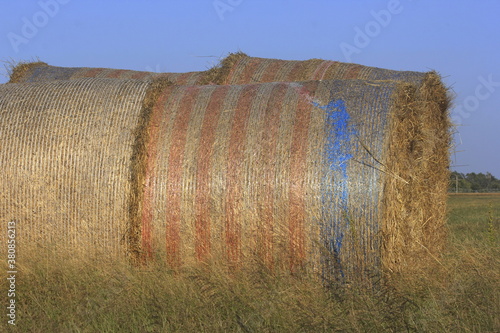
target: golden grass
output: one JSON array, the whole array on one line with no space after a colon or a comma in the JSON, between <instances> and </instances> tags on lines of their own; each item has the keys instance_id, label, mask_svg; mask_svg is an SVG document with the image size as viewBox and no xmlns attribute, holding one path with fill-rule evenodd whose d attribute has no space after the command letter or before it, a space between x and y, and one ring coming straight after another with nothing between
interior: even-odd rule
<instances>
[{"instance_id":1,"label":"golden grass","mask_svg":"<svg viewBox=\"0 0 500 333\"><path fill-rule=\"evenodd\" d=\"M17 327L10 327L4 317L0 322L0 331L49 332L239 332L498 332L500 328L500 272L498 237L491 243L487 242L488 207L493 201L493 218L500 221L500 202L493 195L486 201L468 196L450 196L451 209L448 224L450 240L441 262L429 270L416 271L413 277L401 276L388 282L380 282L375 288L365 289L347 285L341 290L328 290L307 276L276 275L265 271L227 274L224 270L215 266L185 269L174 273L161 263L147 270L137 269L123 262L110 261L98 263L84 255L62 256L49 247L31 249L38 255L32 257L28 251L20 252L17 288ZM461 226L476 218L482 223L473 223L474 229L463 230ZM1 291L0 304L6 304L6 293ZM1 261L0 270L6 271L5 261ZM6 290L5 279L0 290ZM495 231L498 235L499 225L495 224Z\"/></svg>"}]
</instances>

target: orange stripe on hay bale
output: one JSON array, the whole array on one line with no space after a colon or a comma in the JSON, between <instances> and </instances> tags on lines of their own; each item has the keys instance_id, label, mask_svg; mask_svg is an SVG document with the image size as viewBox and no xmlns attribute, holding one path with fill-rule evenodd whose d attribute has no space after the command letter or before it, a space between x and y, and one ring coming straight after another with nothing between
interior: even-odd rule
<instances>
[{"instance_id":1,"label":"orange stripe on hay bale","mask_svg":"<svg viewBox=\"0 0 500 333\"><path fill-rule=\"evenodd\" d=\"M288 89L286 85L274 85L272 93L273 98L268 103L265 113L264 123L268 126L269 130L265 131L262 136L262 162L270 167L260 173L264 184L263 189L263 198L264 202L259 213L259 219L263 222L259 226L261 241L257 244L263 244L257 247L261 250L260 258L268 268L274 269L274 212L274 192L270 185L275 177L275 170L274 159L276 159L276 153L278 136L280 113L279 111L285 100L286 93Z\"/></svg>"},{"instance_id":2,"label":"orange stripe on hay bale","mask_svg":"<svg viewBox=\"0 0 500 333\"><path fill-rule=\"evenodd\" d=\"M435 73L399 74L400 79L408 77L411 83L391 81L332 80L223 86L170 86L166 83L111 79L86 79L0 86L0 140L8 143L0 154L6 168L0 182L1 219L24 221L26 239L34 243L58 241L63 248L126 250L137 259L162 258L175 268L192 265L199 261L226 263L229 267L258 266L262 263L277 270L318 272L327 280L379 274L381 267L386 271L407 269L429 253L438 254L443 242L446 189L449 140L446 90ZM363 68L315 60L308 63L263 61L239 57L233 64L251 63L258 79L300 74L325 75L335 69L342 75L368 75ZM246 69L240 66L233 74L234 79ZM369 69L370 75L387 75L375 69ZM270 68L278 72L268 76L265 70Z\"/></svg>"},{"instance_id":3,"label":"orange stripe on hay bale","mask_svg":"<svg viewBox=\"0 0 500 333\"><path fill-rule=\"evenodd\" d=\"M245 208L241 206L241 202L245 193L242 193L241 183L244 179L241 179L242 167L239 162L243 159L245 139L247 135L247 122L250 115L251 106L258 87L254 85L244 86L236 107L237 113L232 119L232 123L229 135L229 144L226 171L227 169L226 186L226 199L225 238L227 249L228 260L231 265L237 265L240 263L241 251L241 210Z\"/></svg>"},{"instance_id":4,"label":"orange stripe on hay bale","mask_svg":"<svg viewBox=\"0 0 500 333\"><path fill-rule=\"evenodd\" d=\"M304 247L305 194L306 190L304 181L305 175L306 147L308 132L312 109L311 106L311 101L303 97L307 95L314 95L319 81L314 81L305 86L299 88L299 94L303 96L299 101L295 114L293 134L291 145L290 184L290 215L289 219L290 247L290 269L293 271L298 267L302 265L305 258Z\"/></svg>"},{"instance_id":5,"label":"orange stripe on hay bale","mask_svg":"<svg viewBox=\"0 0 500 333\"><path fill-rule=\"evenodd\" d=\"M143 202L141 214L141 221L142 249L144 253L143 261L150 259L153 251L152 238L152 228L154 195L155 191L157 171L155 165L158 153L158 149L159 133L160 129L158 125L161 121L165 104L172 90L167 88L163 91L156 91L154 95L150 97L153 103L150 118L145 130L147 137L145 161L145 173L144 177ZM160 97L155 96L161 93Z\"/></svg>"},{"instance_id":6,"label":"orange stripe on hay bale","mask_svg":"<svg viewBox=\"0 0 500 333\"><path fill-rule=\"evenodd\" d=\"M187 137L187 130L191 114L193 111L197 96L200 92L199 88L193 88L186 89L174 122L173 132L171 140L168 168L168 179L166 196L167 214L166 218L167 234L167 259L172 266L177 267L181 265L181 239L180 232L182 191L184 190L182 182L182 164L185 152L185 148Z\"/></svg>"},{"instance_id":7,"label":"orange stripe on hay bale","mask_svg":"<svg viewBox=\"0 0 500 333\"><path fill-rule=\"evenodd\" d=\"M198 157L199 155L196 178L196 219L196 236L195 240L196 254L197 259L201 261L206 261L211 254L211 220L210 213L207 207L210 207L209 185L211 162L211 157L213 153L217 123L219 119L219 111L222 107L224 99L230 87L220 87L214 91L207 106L203 121L200 137L200 143L198 151Z\"/></svg>"}]
</instances>

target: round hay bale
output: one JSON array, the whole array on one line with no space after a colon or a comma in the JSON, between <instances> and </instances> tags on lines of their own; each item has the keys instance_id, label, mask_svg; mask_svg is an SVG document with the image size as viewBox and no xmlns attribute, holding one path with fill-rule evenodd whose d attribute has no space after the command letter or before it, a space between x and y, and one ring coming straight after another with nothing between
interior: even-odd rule
<instances>
[{"instance_id":1,"label":"round hay bale","mask_svg":"<svg viewBox=\"0 0 500 333\"><path fill-rule=\"evenodd\" d=\"M113 256L125 254L123 238L129 225L129 208L133 189L131 163L136 137L134 132L138 126L148 83L136 80L82 79L78 80L23 84L6 84L0 86L0 140L2 144L0 156L1 173L0 178L0 220L2 224L0 239L5 240L4 226L12 220L17 224L17 242L20 248L38 245L87 254L102 253Z\"/></svg>"},{"instance_id":2,"label":"round hay bale","mask_svg":"<svg viewBox=\"0 0 500 333\"><path fill-rule=\"evenodd\" d=\"M386 271L400 270L437 255L443 243L448 169L449 130L447 93L436 74L428 73L420 87L408 83L389 81L333 80L292 83L269 83L248 85L169 87L160 95L151 115L142 218L140 239L136 239L146 258L164 257L173 268L200 261L224 261L235 267L255 264L294 271L304 268L327 275L353 278L377 273L382 265Z\"/></svg>"},{"instance_id":3,"label":"round hay bale","mask_svg":"<svg viewBox=\"0 0 500 333\"><path fill-rule=\"evenodd\" d=\"M394 174L406 179L411 179L411 186L404 186L400 183L384 185L388 187L400 186L396 192L406 193L399 200L405 203L392 207L394 202L386 201L385 206L393 208L383 210L389 215L385 218L387 227L384 232L384 248L386 252L385 258L392 263L390 267L401 267L401 257L408 257L404 253L413 253L423 251L433 257L444 246L443 223L430 223L425 221L444 221L446 212L445 205L445 178L448 172L443 166L449 164L448 159L450 140L448 129L450 125L447 114L450 101L447 91L436 72L426 72L398 71L319 59L296 61L250 57L241 52L229 54L218 66L206 71L202 83L223 84L244 84L256 82L289 82L309 80L351 79L370 80L389 80L410 83L415 91L412 101L412 113L410 118L407 114L399 125L406 128L390 133L408 133L395 140L393 152L406 147L412 147L413 155L405 157L403 164L399 164L399 155L388 160L387 167ZM405 216L403 224L398 218L390 217L392 210L405 212L393 213ZM410 241L416 239L409 234L425 234L424 241ZM444 126L436 131L435 126ZM420 212L407 212L408 209ZM401 243L397 246L388 244ZM431 143L426 146L422 142ZM397 142L401 147L396 147Z\"/></svg>"},{"instance_id":4,"label":"round hay bale","mask_svg":"<svg viewBox=\"0 0 500 333\"><path fill-rule=\"evenodd\" d=\"M56 243L86 251L108 249L111 254L126 250L137 260L164 260L175 268L202 262L221 262L233 267L263 265L277 270L318 272L326 279L353 279L386 271L404 270L418 262L438 255L444 236L444 212L448 175L449 123L446 90L436 74L427 72L419 85L397 81L333 80L216 86L172 86L163 81L145 82L134 80L86 79L0 86L0 136L4 146L0 158L2 167L0 215L2 226L14 219L20 226L20 242Z\"/></svg>"},{"instance_id":5,"label":"round hay bale","mask_svg":"<svg viewBox=\"0 0 500 333\"><path fill-rule=\"evenodd\" d=\"M378 80L389 80L402 81L414 83L420 83L427 73L407 71L399 71L366 66L350 63L318 59L313 59L301 61L297 61L250 57L240 51L236 53L231 53L216 66L205 72L201 84L217 84L221 85L226 84L242 84L266 82L290 82L310 80L347 79Z\"/></svg>"},{"instance_id":6,"label":"round hay bale","mask_svg":"<svg viewBox=\"0 0 500 333\"><path fill-rule=\"evenodd\" d=\"M295 61L250 57L241 52L230 54L220 62L220 64L204 72L172 73L157 73L115 69L97 68L71 68L50 66L43 62L21 63L11 69L10 83L37 82L52 80L68 80L88 77L103 78L120 78L148 80L158 78L165 78L178 85L198 85L215 84L219 85L246 84L268 82L289 82L313 80L334 79L392 80L409 82L419 84L423 79L426 73L418 72L389 70L349 63L318 59L314 59L302 61Z\"/></svg>"},{"instance_id":7,"label":"round hay bale","mask_svg":"<svg viewBox=\"0 0 500 333\"><path fill-rule=\"evenodd\" d=\"M96 68L78 67L63 67L51 66L43 62L34 62L30 63L21 63L13 67L11 71L9 83L41 82L56 80L71 80L85 78L103 78L126 79L150 80L162 78L170 81L175 84L184 85L193 85L198 83L201 79L203 72L175 73L160 73L141 71L126 70L120 69Z\"/></svg>"}]
</instances>

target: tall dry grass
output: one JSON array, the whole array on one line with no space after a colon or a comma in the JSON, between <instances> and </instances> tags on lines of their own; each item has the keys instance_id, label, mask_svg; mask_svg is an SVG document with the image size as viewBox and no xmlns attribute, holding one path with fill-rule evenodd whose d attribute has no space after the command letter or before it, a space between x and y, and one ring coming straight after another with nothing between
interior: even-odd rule
<instances>
[{"instance_id":1,"label":"tall dry grass","mask_svg":"<svg viewBox=\"0 0 500 333\"><path fill-rule=\"evenodd\" d=\"M270 274L266 270L228 274L222 269L213 266L190 269L175 273L160 265L144 270L133 269L126 264L113 262L97 262L82 256L66 258L48 248L38 249L36 258L21 252L16 297L18 305L16 327L8 326L6 315L1 315L0 331L45 332L496 332L500 331L500 278L500 253L499 248L500 198L451 197L449 217L450 240L444 257L431 263L432 269L417 271L408 276L395 276L366 289L346 284L342 288L326 289L312 277ZM7 303L5 279L0 286L2 305ZM3 261L0 267L6 273L6 267Z\"/></svg>"}]
</instances>

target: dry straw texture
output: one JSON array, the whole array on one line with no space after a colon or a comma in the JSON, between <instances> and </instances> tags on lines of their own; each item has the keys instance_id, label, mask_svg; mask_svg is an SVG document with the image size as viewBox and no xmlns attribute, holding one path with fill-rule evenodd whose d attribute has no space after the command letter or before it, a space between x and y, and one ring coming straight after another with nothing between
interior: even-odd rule
<instances>
[{"instance_id":1,"label":"dry straw texture","mask_svg":"<svg viewBox=\"0 0 500 333\"><path fill-rule=\"evenodd\" d=\"M230 54L220 62L220 64L204 72L172 73L157 73L115 69L97 68L71 68L50 66L43 62L24 62L12 68L10 78L10 83L35 82L54 80L69 80L89 77L100 78L116 78L148 80L158 78L165 78L178 85L203 85L208 84L227 85L269 82L290 82L312 80L335 79L393 80L417 83L421 81L425 73L406 71L398 71L328 60L314 59L303 61L295 61L250 57L243 53L239 52Z\"/></svg>"},{"instance_id":2,"label":"dry straw texture","mask_svg":"<svg viewBox=\"0 0 500 333\"><path fill-rule=\"evenodd\" d=\"M217 66L206 72L203 83L228 84L241 84L258 82L348 79L375 80L389 80L409 83L414 94L405 101L399 99L400 109L405 109L404 114L391 124L390 134L405 133L391 139L391 144L386 150L390 154L384 168L394 176L383 186L388 193L383 202L385 215L382 231L384 237L383 248L386 267L390 270L397 270L415 265L422 258L435 260L444 244L445 207L450 144L448 111L450 100L445 87L435 72L428 73L390 70L334 61L315 59L303 61L291 61L250 57L243 53L239 52L229 55ZM390 193L399 193L394 198ZM395 181L399 178L405 181Z\"/></svg>"},{"instance_id":3,"label":"dry straw texture","mask_svg":"<svg viewBox=\"0 0 500 333\"><path fill-rule=\"evenodd\" d=\"M240 53L231 55L215 68L204 73L200 82L233 85L174 86L162 81L143 83L118 80L90 79L26 85L4 85L1 91L2 141L13 143L0 157L17 162L6 169L3 194L2 222L15 218L32 227L29 240L55 240L54 235L76 237L72 228L83 221L96 230L112 230L126 239L126 248L135 258L143 261L158 258L175 268L200 262L224 262L233 267L258 266L295 271L304 269L320 273L323 277L339 279L378 274L381 267L387 271L404 271L422 261L437 260L443 245L449 145L448 97L439 76L434 73L399 72L322 60L294 61L252 58ZM102 127L83 122L92 119L71 100L96 86L106 91L86 99L90 111L107 103L127 124L111 123L104 135ZM105 135L112 137L121 131L131 136L116 143L128 148L113 147L101 156L87 149L104 149L99 144ZM76 156L81 149L89 155L78 159L78 171L92 176L79 176L61 156ZM130 95L99 100L124 85L141 86ZM107 198L108 202L90 192L84 199L95 203L89 205L63 192L80 193L79 185ZM121 156L120 171L103 181L113 187L93 189L116 165L117 155ZM82 140L70 133L82 130L96 146L80 147ZM43 112L58 115L62 125L49 126ZM62 215L58 206L81 210L81 215ZM306 80L325 79L313 81L234 85L247 82ZM120 248L118 237L109 237L108 247ZM38 177L52 186L51 190L31 180ZM38 206L45 207L44 215L32 216ZM57 133L58 141L44 137L61 131L70 137ZM44 162L33 163L31 154L40 155ZM33 131L28 132L25 118L34 122ZM16 165L30 164L29 173ZM112 217L107 209L118 212L119 218ZM126 98L137 98L137 102L127 102ZM102 116L111 111L103 107ZM123 199L111 202L114 195ZM80 179L95 180L83 184ZM45 236L37 238L35 230Z\"/></svg>"},{"instance_id":4,"label":"dry straw texture","mask_svg":"<svg viewBox=\"0 0 500 333\"><path fill-rule=\"evenodd\" d=\"M388 271L408 266L416 256L426 260L435 256L442 244L449 142L446 94L436 74L427 74L424 86L418 89L412 84L387 81L334 80L223 86L168 87L160 96L153 111L148 152L148 181L143 200L149 203L142 215L142 242L146 257L166 258L172 268L200 261L224 260L232 266L259 265L294 271L304 268L327 276L333 271L336 278L376 274L382 264ZM420 95L443 89L422 101Z\"/></svg>"},{"instance_id":5,"label":"dry straw texture","mask_svg":"<svg viewBox=\"0 0 500 333\"><path fill-rule=\"evenodd\" d=\"M160 73L117 69L99 68L73 67L61 67L51 66L43 62L33 62L31 63L22 63L14 67L11 71L9 83L23 83L40 82L56 80L71 80L85 78L103 78L128 79L149 80L163 78L180 85L191 85L199 83L202 77L203 72L175 73Z\"/></svg>"},{"instance_id":6,"label":"dry straw texture","mask_svg":"<svg viewBox=\"0 0 500 333\"><path fill-rule=\"evenodd\" d=\"M123 254L126 249L122 240L128 226L131 191L131 178L130 161L135 140L134 131L137 127L142 104L148 84L137 80L80 79L80 80L25 84L9 84L0 86L0 138L1 146L0 163L2 170L0 177L0 220L2 224L0 239L5 240L4 228L9 221L16 221L18 250L30 245L57 246L63 249L91 254L104 253L111 255Z\"/></svg>"},{"instance_id":7,"label":"dry straw texture","mask_svg":"<svg viewBox=\"0 0 500 333\"><path fill-rule=\"evenodd\" d=\"M220 62L220 64L205 72L201 82L205 84L243 84L263 82L289 82L311 80L344 79L385 80L392 80L416 83L420 82L426 73L406 71L398 71L328 60L316 59L301 61L295 61L250 57L243 53L239 52L230 54Z\"/></svg>"}]
</instances>

